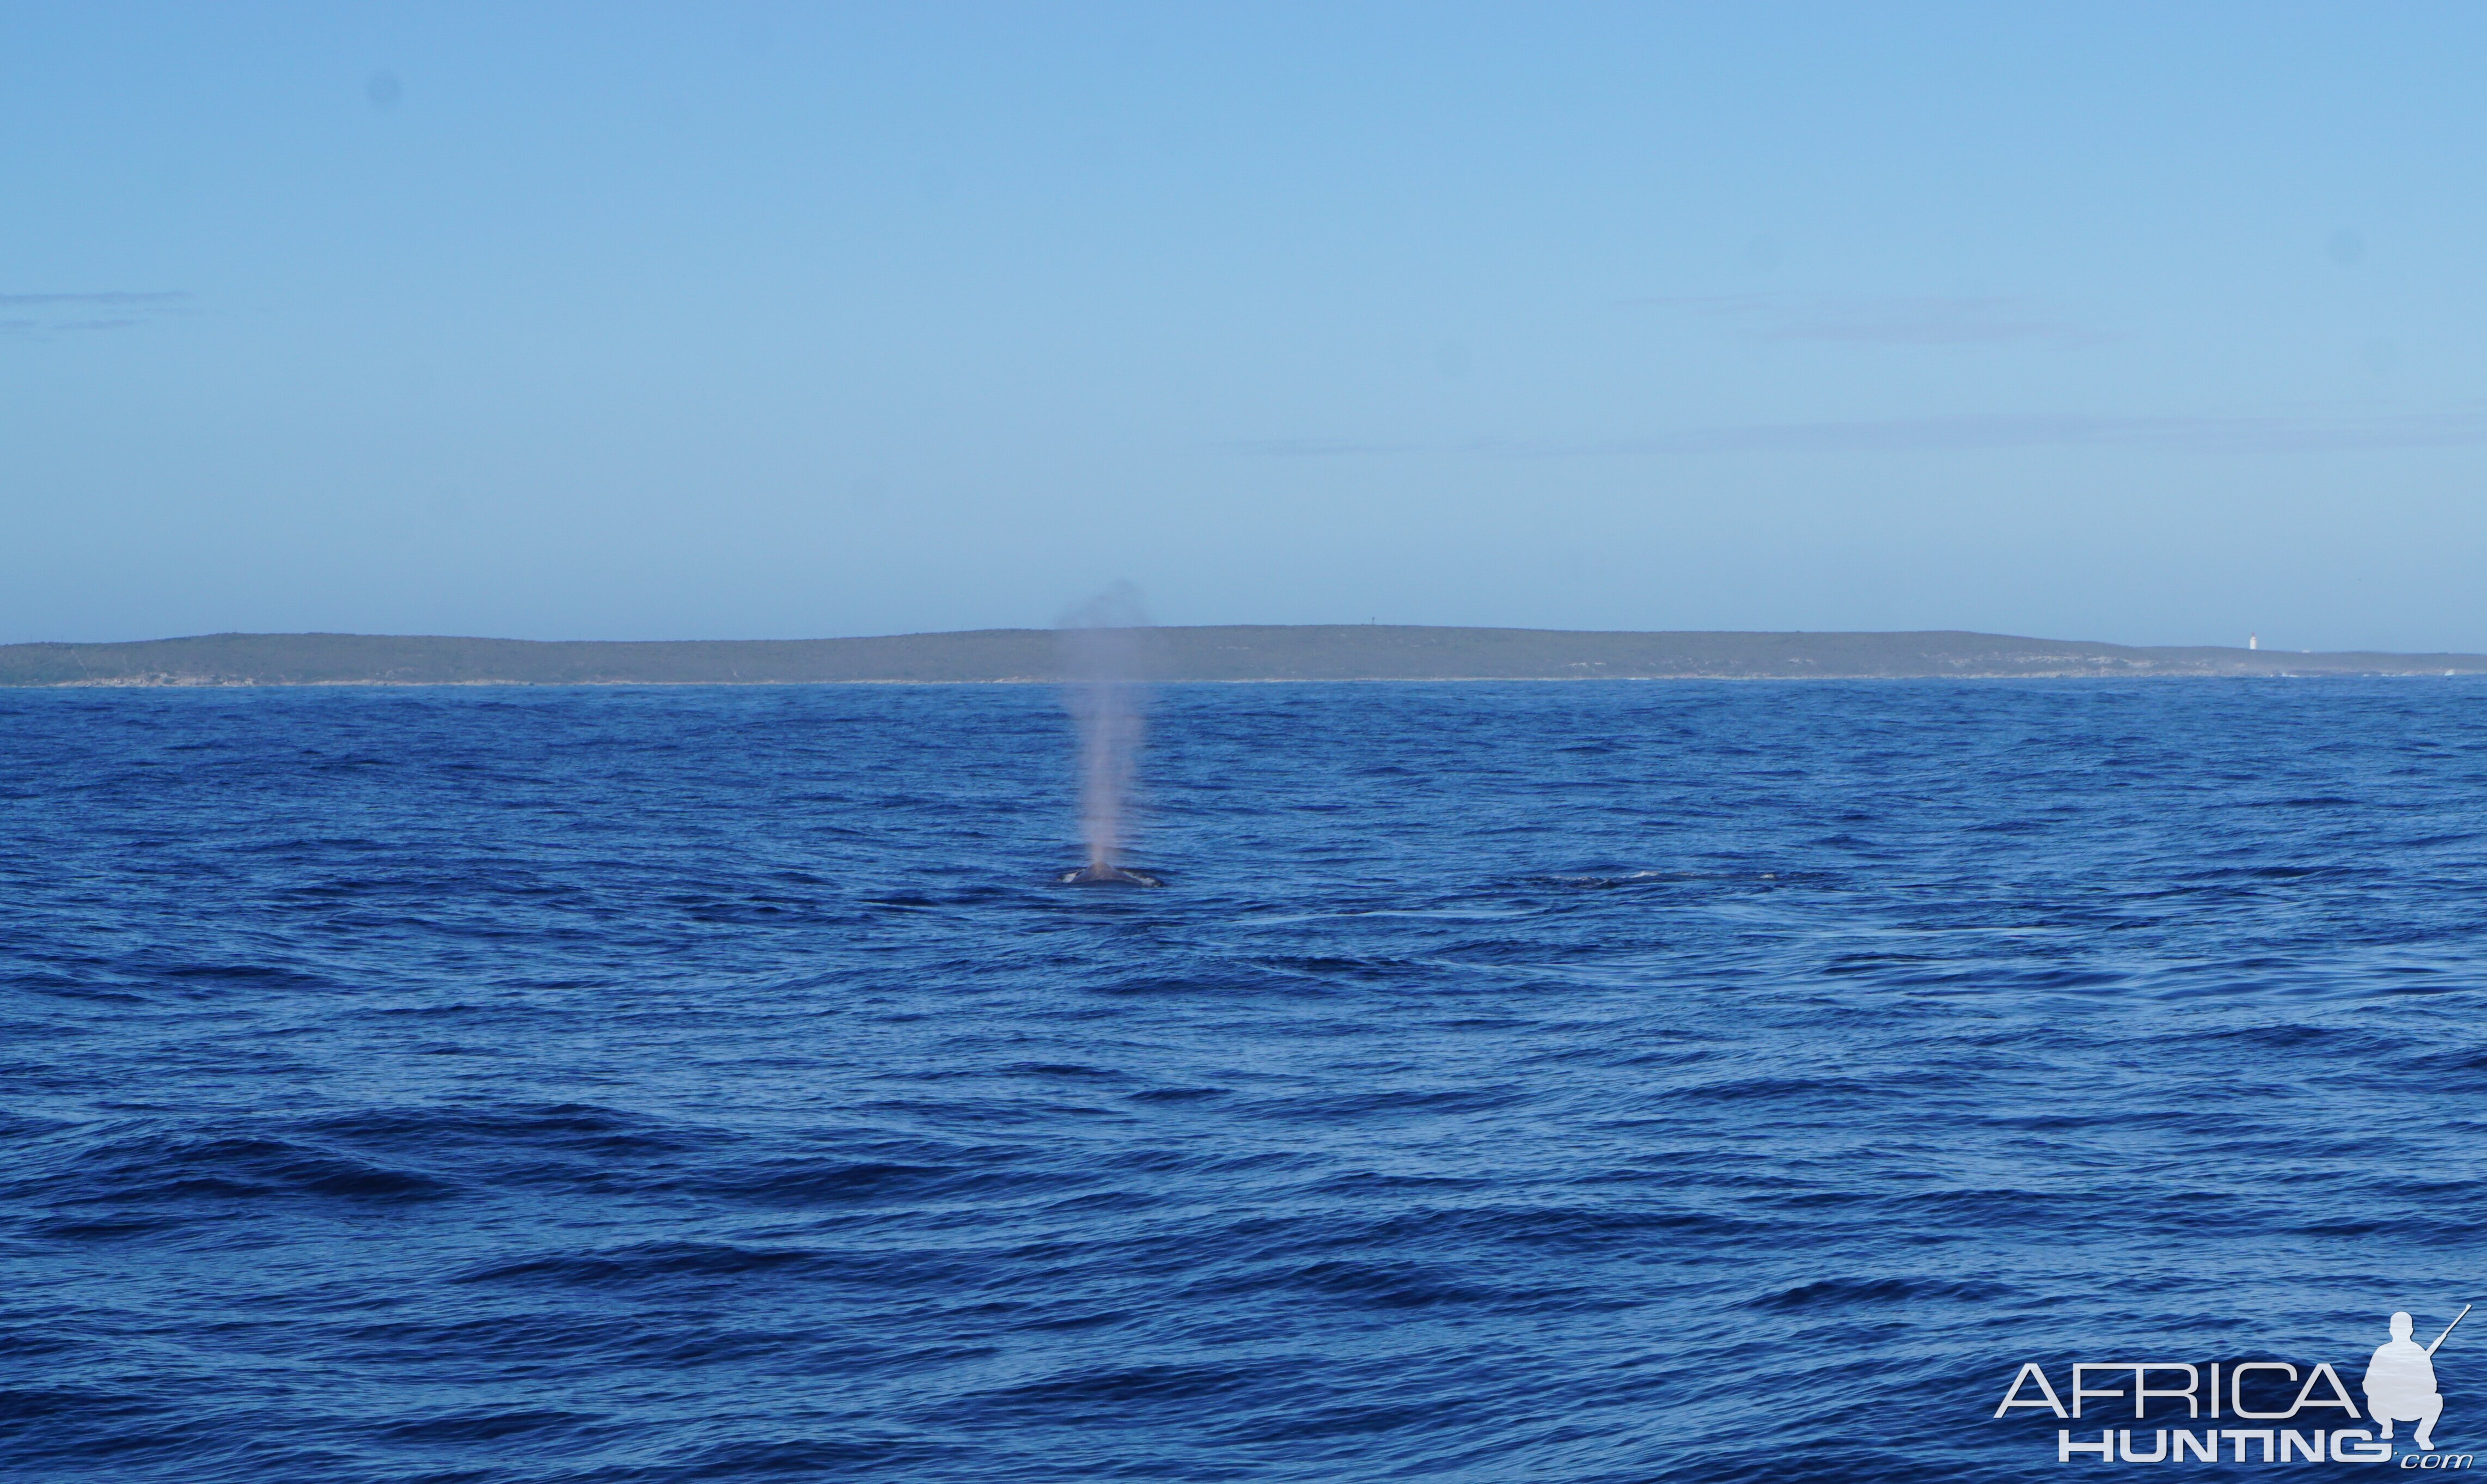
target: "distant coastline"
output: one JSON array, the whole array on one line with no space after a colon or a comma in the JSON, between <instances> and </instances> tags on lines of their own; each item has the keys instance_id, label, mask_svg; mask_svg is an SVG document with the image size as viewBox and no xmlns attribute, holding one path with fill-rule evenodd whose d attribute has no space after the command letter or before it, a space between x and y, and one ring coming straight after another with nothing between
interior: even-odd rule
<instances>
[{"instance_id":1,"label":"distant coastline","mask_svg":"<svg viewBox=\"0 0 2487 1484\"><path fill-rule=\"evenodd\" d=\"M1368 625L1155 628L1141 632L1147 678L1160 682L1529 681L1602 679L1957 679L2285 677L2487 674L2487 655L2296 654L2224 647L2138 647L1956 631L1886 632L1590 631ZM1066 678L1066 656L1054 630L991 630L853 638L711 641L559 641L333 634L224 634L123 643L37 643L0 646L0 686L63 686L750 685L1053 683Z\"/></svg>"}]
</instances>

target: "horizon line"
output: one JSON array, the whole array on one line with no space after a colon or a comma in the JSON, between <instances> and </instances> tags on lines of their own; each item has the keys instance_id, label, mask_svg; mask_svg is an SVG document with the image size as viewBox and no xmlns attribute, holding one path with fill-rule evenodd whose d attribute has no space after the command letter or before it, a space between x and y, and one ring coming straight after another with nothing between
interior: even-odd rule
<instances>
[{"instance_id":1,"label":"horizon line","mask_svg":"<svg viewBox=\"0 0 2487 1484\"><path fill-rule=\"evenodd\" d=\"M1646 629L1553 627L1531 625L1383 623L1369 622L1293 623L1144 624L1122 626L1028 625L770 637L708 638L532 638L486 633L365 631L345 630L229 630L128 639L28 639L0 641L0 648L98 648L231 639L342 639L426 640L539 645L819 644L981 635L1059 633L1084 628L1173 632L1218 630L1391 630L1449 632L1646 637L1673 635L1836 638L1899 638L1947 636L2130 649L2216 650L2246 654L2333 656L2375 655L2401 658L2470 655L2461 650L2293 649L2196 642L2137 642L2066 637L1960 628L1881 629Z\"/></svg>"}]
</instances>

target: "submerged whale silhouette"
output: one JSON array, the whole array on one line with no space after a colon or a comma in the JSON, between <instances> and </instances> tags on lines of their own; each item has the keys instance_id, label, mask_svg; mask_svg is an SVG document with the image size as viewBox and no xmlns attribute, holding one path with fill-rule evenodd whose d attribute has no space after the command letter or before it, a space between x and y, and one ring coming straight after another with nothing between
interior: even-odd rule
<instances>
[{"instance_id":1,"label":"submerged whale silhouette","mask_svg":"<svg viewBox=\"0 0 2487 1484\"><path fill-rule=\"evenodd\" d=\"M1064 874L1056 880L1063 884L1116 885L1154 887L1162 885L1161 882L1146 875L1101 863L1095 863Z\"/></svg>"}]
</instances>

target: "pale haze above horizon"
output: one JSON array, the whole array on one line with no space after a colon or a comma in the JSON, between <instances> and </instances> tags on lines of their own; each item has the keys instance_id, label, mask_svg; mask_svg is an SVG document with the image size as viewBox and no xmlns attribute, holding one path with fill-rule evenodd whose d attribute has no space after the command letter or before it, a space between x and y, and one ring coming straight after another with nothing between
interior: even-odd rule
<instances>
[{"instance_id":1,"label":"pale haze above horizon","mask_svg":"<svg viewBox=\"0 0 2487 1484\"><path fill-rule=\"evenodd\" d=\"M1128 580L1160 623L1400 623L1616 630L1963 630L2137 643L2487 653L2487 10L2475 6L421 5L13 6L0 32L0 642L305 630L556 638L799 637L1049 625L1086 596Z\"/></svg>"}]
</instances>

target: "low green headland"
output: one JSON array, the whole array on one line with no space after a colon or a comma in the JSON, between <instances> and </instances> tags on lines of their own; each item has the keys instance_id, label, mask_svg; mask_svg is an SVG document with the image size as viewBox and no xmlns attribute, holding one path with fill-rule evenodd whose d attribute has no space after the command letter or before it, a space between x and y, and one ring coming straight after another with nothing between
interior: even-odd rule
<instances>
[{"instance_id":1,"label":"low green headland","mask_svg":"<svg viewBox=\"0 0 2487 1484\"><path fill-rule=\"evenodd\" d=\"M1146 678L1165 682L1662 679L2207 677L2487 674L2487 656L2304 653L2216 647L2137 647L1962 632L1630 632L1366 625L1176 627L1133 631ZM1077 672L1062 632L1041 630L993 630L888 636L795 640L615 642L325 634L226 634L122 643L31 643L0 646L0 686L644 685L1056 682Z\"/></svg>"}]
</instances>

